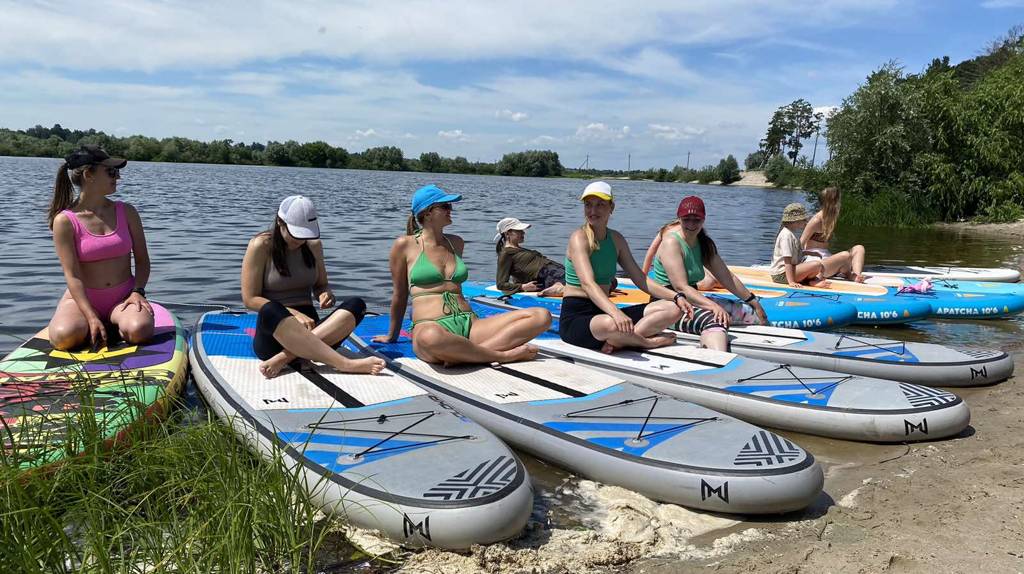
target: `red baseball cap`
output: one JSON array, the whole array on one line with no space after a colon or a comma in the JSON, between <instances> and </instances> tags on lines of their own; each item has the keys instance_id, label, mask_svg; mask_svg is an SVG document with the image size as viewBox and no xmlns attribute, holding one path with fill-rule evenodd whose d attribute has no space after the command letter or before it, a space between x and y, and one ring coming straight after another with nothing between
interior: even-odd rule
<instances>
[{"instance_id":1,"label":"red baseball cap","mask_svg":"<svg viewBox=\"0 0 1024 574\"><path fill-rule=\"evenodd\" d=\"M695 215L701 218L702 220L706 218L705 211L705 206L702 200L696 196L688 196L682 199L677 209L677 217L682 218L687 215Z\"/></svg>"}]
</instances>

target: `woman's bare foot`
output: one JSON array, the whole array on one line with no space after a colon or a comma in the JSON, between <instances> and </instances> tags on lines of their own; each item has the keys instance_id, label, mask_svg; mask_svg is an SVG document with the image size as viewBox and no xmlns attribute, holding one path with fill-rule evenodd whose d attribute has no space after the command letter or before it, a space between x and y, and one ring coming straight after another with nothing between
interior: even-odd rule
<instances>
[{"instance_id":1,"label":"woman's bare foot","mask_svg":"<svg viewBox=\"0 0 1024 574\"><path fill-rule=\"evenodd\" d=\"M258 368L260 372L265 378L270 379L274 378L279 375L281 370L288 364L288 357L282 353L278 353L277 355L259 364Z\"/></svg>"},{"instance_id":2,"label":"woman's bare foot","mask_svg":"<svg viewBox=\"0 0 1024 574\"><path fill-rule=\"evenodd\" d=\"M807 284L808 286L822 288L827 288L832 285L829 280L821 278L815 278L808 281Z\"/></svg>"},{"instance_id":3,"label":"woman's bare foot","mask_svg":"<svg viewBox=\"0 0 1024 574\"><path fill-rule=\"evenodd\" d=\"M340 371L348 373L379 375L385 366L385 360L375 357L368 357L359 359L349 359L340 365L344 368L339 368Z\"/></svg>"},{"instance_id":4,"label":"woman's bare foot","mask_svg":"<svg viewBox=\"0 0 1024 574\"><path fill-rule=\"evenodd\" d=\"M865 275L861 273L856 273L852 274L852 281L859 283L864 283L866 279Z\"/></svg>"},{"instance_id":5,"label":"woman's bare foot","mask_svg":"<svg viewBox=\"0 0 1024 574\"><path fill-rule=\"evenodd\" d=\"M659 334L646 338L647 344L648 342L647 348L656 348L668 346L677 343L676 335L669 333L659 333Z\"/></svg>"},{"instance_id":6,"label":"woman's bare foot","mask_svg":"<svg viewBox=\"0 0 1024 574\"><path fill-rule=\"evenodd\" d=\"M611 354L615 353L618 349L609 343L605 341L600 350L601 353L607 354Z\"/></svg>"},{"instance_id":7,"label":"woman's bare foot","mask_svg":"<svg viewBox=\"0 0 1024 574\"><path fill-rule=\"evenodd\" d=\"M505 352L505 358L498 362L504 363L507 362L515 362L533 360L539 352L539 348L533 345L525 344L518 347L516 347Z\"/></svg>"}]
</instances>

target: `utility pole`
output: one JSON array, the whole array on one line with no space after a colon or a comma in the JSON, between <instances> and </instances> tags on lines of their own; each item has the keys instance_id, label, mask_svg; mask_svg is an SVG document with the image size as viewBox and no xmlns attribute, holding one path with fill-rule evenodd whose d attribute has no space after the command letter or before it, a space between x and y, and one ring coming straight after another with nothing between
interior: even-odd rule
<instances>
[{"instance_id":1,"label":"utility pole","mask_svg":"<svg viewBox=\"0 0 1024 574\"><path fill-rule=\"evenodd\" d=\"M690 161L690 157L691 153L689 150L687 153L686 169L689 170Z\"/></svg>"},{"instance_id":2,"label":"utility pole","mask_svg":"<svg viewBox=\"0 0 1024 574\"><path fill-rule=\"evenodd\" d=\"M627 172L631 172L631 154L628 154L627 157Z\"/></svg>"},{"instance_id":3,"label":"utility pole","mask_svg":"<svg viewBox=\"0 0 1024 574\"><path fill-rule=\"evenodd\" d=\"M814 149L812 153L812 167L816 166L815 165L816 152L818 147L818 143L820 132L820 130L816 130L816 134L814 146Z\"/></svg>"}]
</instances>

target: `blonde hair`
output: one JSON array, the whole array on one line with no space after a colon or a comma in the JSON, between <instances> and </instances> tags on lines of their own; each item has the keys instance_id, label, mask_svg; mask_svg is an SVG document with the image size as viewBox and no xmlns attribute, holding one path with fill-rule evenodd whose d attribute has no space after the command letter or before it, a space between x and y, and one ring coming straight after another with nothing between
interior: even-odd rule
<instances>
[{"instance_id":1,"label":"blonde hair","mask_svg":"<svg viewBox=\"0 0 1024 574\"><path fill-rule=\"evenodd\" d=\"M48 212L48 228L53 229L53 222L57 214L73 207L78 200L72 197L73 185L81 188L83 180L83 174L94 166L86 165L70 170L67 162L63 162L56 172L53 195Z\"/></svg>"},{"instance_id":2,"label":"blonde hair","mask_svg":"<svg viewBox=\"0 0 1024 574\"><path fill-rule=\"evenodd\" d=\"M826 242L832 237L837 221L840 208L841 196L839 188L833 186L823 189L819 194L819 198L820 210L822 214L822 230L821 235Z\"/></svg>"},{"instance_id":3,"label":"blonde hair","mask_svg":"<svg viewBox=\"0 0 1024 574\"><path fill-rule=\"evenodd\" d=\"M593 228L588 220L579 228L583 231L587 240L588 248L588 253L591 254L600 249L600 245L596 238ZM614 209L614 201L607 200L610 204Z\"/></svg>"}]
</instances>

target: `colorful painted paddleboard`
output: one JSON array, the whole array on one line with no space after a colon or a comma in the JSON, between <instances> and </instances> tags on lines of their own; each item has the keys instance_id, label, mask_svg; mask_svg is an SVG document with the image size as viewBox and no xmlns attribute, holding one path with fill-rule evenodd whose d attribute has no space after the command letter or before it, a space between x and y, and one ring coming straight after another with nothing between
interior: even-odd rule
<instances>
[{"instance_id":1,"label":"colorful painted paddleboard","mask_svg":"<svg viewBox=\"0 0 1024 574\"><path fill-rule=\"evenodd\" d=\"M971 417L967 405L955 394L918 385L794 366L788 363L777 363L681 344L648 350L625 350L607 354L568 344L561 340L554 325L552 330L533 341L545 353L581 366L598 369L609 374L759 425L842 439L878 442L899 442L934 439L953 436L965 429ZM516 308L493 299L475 298L471 303L480 316L487 316Z\"/></svg>"},{"instance_id":2,"label":"colorful painted paddleboard","mask_svg":"<svg viewBox=\"0 0 1024 574\"><path fill-rule=\"evenodd\" d=\"M856 309L851 305L828 298L811 297L801 294L789 294L776 290L756 289L772 326L818 330L830 329L850 324L856 318ZM650 301L647 294L639 290L627 279L619 278L619 288L612 296L612 300L621 307ZM477 296L501 297L503 293L493 284L469 281L463 284L463 292L466 298ZM520 299L537 302L534 306L542 306L557 314L560 310L561 298L551 297L540 297L535 293L520 293L510 295L510 301L514 302ZM709 296L736 299L732 295L723 290L708 292Z\"/></svg>"},{"instance_id":3,"label":"colorful painted paddleboard","mask_svg":"<svg viewBox=\"0 0 1024 574\"><path fill-rule=\"evenodd\" d=\"M64 352L52 348L45 328L0 361L0 408L3 463L26 469L58 462L82 451L77 427L84 424L95 425L96 436L103 438L108 445L113 444L136 423L162 414L169 401L178 394L185 381L187 362L184 331L174 316L158 304L152 304L155 322L154 337L142 346L118 342L94 352L87 350Z\"/></svg>"},{"instance_id":4,"label":"colorful painted paddleboard","mask_svg":"<svg viewBox=\"0 0 1024 574\"><path fill-rule=\"evenodd\" d=\"M255 313L214 312L205 314L197 324L190 356L196 383L214 411L242 437L263 454L279 453L287 462L300 468L310 493L327 512L339 515L354 525L379 531L404 546L461 549L514 537L522 530L532 509L532 487L521 461L495 436L462 415L443 400L388 370L380 376L344 374L320 364L309 364L297 371L287 367L277 378L265 380L258 370L259 361L251 349L256 319Z\"/></svg>"},{"instance_id":5,"label":"colorful painted paddleboard","mask_svg":"<svg viewBox=\"0 0 1024 574\"><path fill-rule=\"evenodd\" d=\"M488 428L510 444L585 477L634 490L653 499L711 511L733 513L777 513L804 508L820 494L823 482L822 470L811 455L787 439L731 417L626 382L622 378L579 367L553 357L512 364L465 366L447 368L422 362L414 354L407 330L412 328L407 320L399 341L389 344L366 343L372 336L388 331L388 316L366 317L350 341L355 349L372 351L387 359L389 367Z\"/></svg>"}]
</instances>

